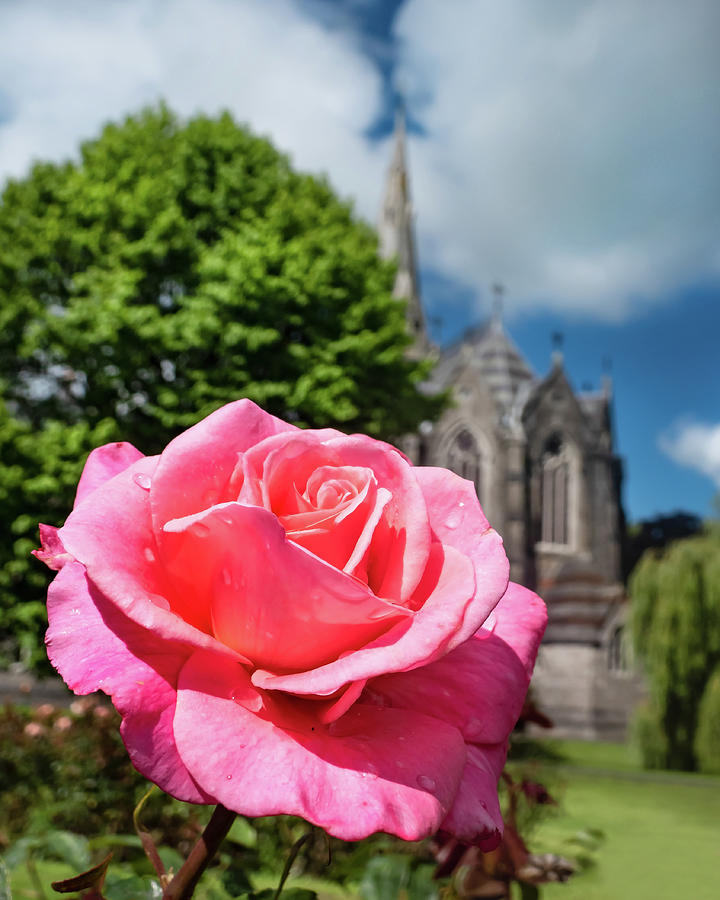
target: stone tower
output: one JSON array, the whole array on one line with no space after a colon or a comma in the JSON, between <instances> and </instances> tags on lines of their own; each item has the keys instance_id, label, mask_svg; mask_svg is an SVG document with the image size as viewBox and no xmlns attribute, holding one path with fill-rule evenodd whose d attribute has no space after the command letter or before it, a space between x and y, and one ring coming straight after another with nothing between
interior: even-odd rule
<instances>
[{"instance_id":1,"label":"stone tower","mask_svg":"<svg viewBox=\"0 0 720 900\"><path fill-rule=\"evenodd\" d=\"M548 604L549 622L533 681L533 690L542 709L554 720L557 734L590 738L623 739L629 716L642 691L641 681L626 664L623 631L626 606L621 557L624 523L621 501L622 464L615 450L610 381L597 391L575 392L567 376L560 351L555 350L549 372L541 378L534 373L503 325L501 289L496 288L494 311L486 323L468 330L459 341L441 350L427 389L431 391L450 389L453 402L436 424L402 442L403 449L417 463L447 467L473 482L488 519L504 539L513 579L537 591ZM399 261L394 295L408 299L408 325L420 354L430 350L421 306L406 153L404 119L397 116L393 151L380 222L381 254Z\"/></svg>"},{"instance_id":2,"label":"stone tower","mask_svg":"<svg viewBox=\"0 0 720 900\"><path fill-rule=\"evenodd\" d=\"M408 328L414 340L414 350L421 355L428 352L429 346L420 294L414 227L414 219L406 154L406 132L404 111L400 106L396 113L392 159L387 175L378 227L380 256L384 259L395 259L398 265L393 294L397 299L405 299Z\"/></svg>"}]
</instances>

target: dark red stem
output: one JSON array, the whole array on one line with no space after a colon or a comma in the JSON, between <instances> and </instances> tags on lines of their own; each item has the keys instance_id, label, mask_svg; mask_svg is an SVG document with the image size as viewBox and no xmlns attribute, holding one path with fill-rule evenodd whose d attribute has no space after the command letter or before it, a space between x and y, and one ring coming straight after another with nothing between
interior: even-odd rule
<instances>
[{"instance_id":1,"label":"dark red stem","mask_svg":"<svg viewBox=\"0 0 720 900\"><path fill-rule=\"evenodd\" d=\"M221 805L217 805L211 818L203 833L194 846L184 864L166 887L163 894L163 900L190 900L200 878L226 836L236 816L235 812L230 811Z\"/></svg>"}]
</instances>

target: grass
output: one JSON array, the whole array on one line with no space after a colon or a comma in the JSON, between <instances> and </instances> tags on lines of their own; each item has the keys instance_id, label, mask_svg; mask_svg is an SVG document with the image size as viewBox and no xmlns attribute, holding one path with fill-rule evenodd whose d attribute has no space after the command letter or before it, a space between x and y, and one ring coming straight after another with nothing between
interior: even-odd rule
<instances>
[{"instance_id":1,"label":"grass","mask_svg":"<svg viewBox=\"0 0 720 900\"><path fill-rule=\"evenodd\" d=\"M573 856L573 836L589 829L600 829L605 836L595 855L598 864L575 876L568 884L543 886L542 897L551 900L669 900L691 897L695 900L715 900L720 892L720 778L673 772L643 772L633 751L623 745L553 742L563 758L559 763L543 766L541 778L546 776L560 804L557 814L540 823L530 842L536 852L557 852Z\"/></svg>"}]
</instances>

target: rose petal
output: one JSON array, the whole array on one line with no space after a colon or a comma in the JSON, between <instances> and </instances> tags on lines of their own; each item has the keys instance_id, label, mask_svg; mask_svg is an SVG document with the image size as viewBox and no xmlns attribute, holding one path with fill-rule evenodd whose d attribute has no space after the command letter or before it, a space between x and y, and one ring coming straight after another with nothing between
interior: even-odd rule
<instances>
[{"instance_id":1,"label":"rose petal","mask_svg":"<svg viewBox=\"0 0 720 900\"><path fill-rule=\"evenodd\" d=\"M370 642L410 612L375 597L365 585L290 542L276 517L265 509L226 502L201 513L166 523L166 536L183 541L182 550L176 548L174 574L192 571L181 592L185 597L193 596L196 604L211 606L213 633L221 641L258 665L280 672L314 667L337 658L343 652ZM171 604L179 591L170 592Z\"/></svg>"},{"instance_id":2,"label":"rose petal","mask_svg":"<svg viewBox=\"0 0 720 900\"><path fill-rule=\"evenodd\" d=\"M153 523L158 532L167 521L198 512L219 502L236 499L241 485L229 485L239 459L243 453L268 436L283 432L291 434L299 429L265 412L249 400L243 399L222 407L174 439L164 450L154 476L151 497Z\"/></svg>"},{"instance_id":3,"label":"rose petal","mask_svg":"<svg viewBox=\"0 0 720 900\"><path fill-rule=\"evenodd\" d=\"M476 570L477 591L474 604L469 604L460 634L463 641L476 632L487 619L500 596L485 589L485 570L486 562L479 539L490 527L479 503L474 484L445 469L430 467L419 467L414 471L426 501L430 524L433 532L444 545L452 546L472 560Z\"/></svg>"},{"instance_id":4,"label":"rose petal","mask_svg":"<svg viewBox=\"0 0 720 900\"><path fill-rule=\"evenodd\" d=\"M523 706L537 649L546 625L547 616L544 604L530 591L512 584L493 612L497 622L494 632L481 628L475 636L440 659L426 666L406 672L382 676L374 679L367 686L369 695L393 707L429 712L458 728L468 742L491 744L505 741L515 725Z\"/></svg>"},{"instance_id":5,"label":"rose petal","mask_svg":"<svg viewBox=\"0 0 720 900\"><path fill-rule=\"evenodd\" d=\"M203 789L226 807L253 816L287 813L302 816L343 840L359 840L377 831L387 831L407 840L417 840L435 831L453 802L465 757L465 746L458 731L431 717L403 711L391 714L375 707L357 705L332 725L292 731L274 725L231 698L245 674L242 668L208 652L197 652L180 673L174 728L175 740L184 762Z\"/></svg>"},{"instance_id":6,"label":"rose petal","mask_svg":"<svg viewBox=\"0 0 720 900\"><path fill-rule=\"evenodd\" d=\"M485 851L493 849L499 844L503 829L503 822L499 804L497 785L507 755L507 741L496 745L471 746L467 747L467 759L462 778L453 806L441 826L441 830L447 831L466 843L478 845Z\"/></svg>"},{"instance_id":7,"label":"rose petal","mask_svg":"<svg viewBox=\"0 0 720 900\"><path fill-rule=\"evenodd\" d=\"M179 642L158 641L157 637L136 625L115 608L88 582L83 566L76 562L69 562L56 577L48 590L48 612L49 624L46 639L49 658L72 690L79 695L101 690L112 697L114 704L123 717L121 731L133 763L140 772L177 798L194 803L210 802L207 796L194 782L176 751L172 728L176 694L175 685L178 673L191 652Z\"/></svg>"},{"instance_id":8,"label":"rose petal","mask_svg":"<svg viewBox=\"0 0 720 900\"><path fill-rule=\"evenodd\" d=\"M444 468L423 466L414 468L415 476L422 490L427 506L430 523L434 533L442 543L449 544L467 555L471 555L478 535L484 533L490 526L478 500L476 490L473 483Z\"/></svg>"},{"instance_id":9,"label":"rose petal","mask_svg":"<svg viewBox=\"0 0 720 900\"><path fill-rule=\"evenodd\" d=\"M510 582L503 598L494 609L484 626L483 630L491 630L494 635L504 641L511 647L525 668L528 678L532 675L539 646L544 633L548 617L546 605L536 594L521 585Z\"/></svg>"},{"instance_id":10,"label":"rose petal","mask_svg":"<svg viewBox=\"0 0 720 900\"><path fill-rule=\"evenodd\" d=\"M68 562L73 560L72 555L67 552L59 535L59 530L55 527L39 523L39 532L42 545L40 549L32 551L33 555L43 562L50 568L54 570L59 570Z\"/></svg>"},{"instance_id":11,"label":"rose petal","mask_svg":"<svg viewBox=\"0 0 720 900\"><path fill-rule=\"evenodd\" d=\"M259 670L252 675L255 684L266 689L284 690L299 694L319 694L332 693L347 682L413 669L439 658L469 637L465 634L468 605L476 601L475 572L480 572L483 579L485 603L491 609L505 590L507 583L508 563L499 536L491 530L480 536L475 553L475 566L462 554L450 547L433 546L433 553L425 575L432 588L430 595L411 620L397 625L380 639L335 662L305 672L288 675L275 675Z\"/></svg>"},{"instance_id":12,"label":"rose petal","mask_svg":"<svg viewBox=\"0 0 720 900\"><path fill-rule=\"evenodd\" d=\"M354 493L331 508L315 508L312 512L308 511L279 516L280 521L289 538L312 553L339 569L344 569L351 558L368 520L372 518L377 505L384 509L385 502L378 503L378 489L372 474L366 470L354 469L355 473L365 472L364 483L356 484ZM315 469L312 478L325 477L323 488L332 483L331 479L337 475L337 467L323 466Z\"/></svg>"},{"instance_id":13,"label":"rose petal","mask_svg":"<svg viewBox=\"0 0 720 900\"><path fill-rule=\"evenodd\" d=\"M386 488L393 495L372 537L367 581L377 595L400 602L407 602L422 578L430 552L431 537L425 501L414 474L415 470L394 447L361 435L331 439L326 444L341 456L344 465L360 466L372 469L380 487Z\"/></svg>"},{"instance_id":14,"label":"rose petal","mask_svg":"<svg viewBox=\"0 0 720 900\"><path fill-rule=\"evenodd\" d=\"M91 451L87 459L77 488L74 507L83 501L99 487L108 480L126 469L145 455L128 442L117 442L102 446Z\"/></svg>"},{"instance_id":15,"label":"rose petal","mask_svg":"<svg viewBox=\"0 0 720 900\"><path fill-rule=\"evenodd\" d=\"M90 580L105 597L139 625L156 632L157 640L173 639L182 640L195 647L209 647L217 645L215 640L168 610L166 577L157 559L158 550L150 520L149 491L159 457L145 457L95 490L90 503L83 502L75 508L58 534L68 553L85 565Z\"/></svg>"},{"instance_id":16,"label":"rose petal","mask_svg":"<svg viewBox=\"0 0 720 900\"><path fill-rule=\"evenodd\" d=\"M401 453L389 445L361 435L348 436L330 430L298 432L290 442L282 435L266 439L247 453L243 459L244 483L240 498L242 502L264 506L279 514L286 504L293 500L296 486L303 489L314 468L324 465L364 468L373 471L379 488L389 490L391 497L371 537L371 549L368 555L368 582L375 594L399 603L405 603L416 588L424 572L430 550L431 537L423 495L414 477L413 468Z\"/></svg>"},{"instance_id":17,"label":"rose petal","mask_svg":"<svg viewBox=\"0 0 720 900\"><path fill-rule=\"evenodd\" d=\"M243 484L238 499L245 504L263 506L279 515L302 509L297 505L298 493L302 496L308 480L315 468L325 464L342 465L342 460L326 449L325 444L329 439L338 437L342 433L329 429L303 431L296 428L292 434L278 434L267 437L246 452L241 461Z\"/></svg>"}]
</instances>

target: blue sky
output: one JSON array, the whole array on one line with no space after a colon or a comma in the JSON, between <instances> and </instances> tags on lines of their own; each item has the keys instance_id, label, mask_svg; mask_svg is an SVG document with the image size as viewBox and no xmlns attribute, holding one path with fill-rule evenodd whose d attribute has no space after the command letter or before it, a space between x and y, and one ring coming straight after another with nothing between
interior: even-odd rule
<instances>
[{"instance_id":1,"label":"blue sky","mask_svg":"<svg viewBox=\"0 0 720 900\"><path fill-rule=\"evenodd\" d=\"M490 283L505 284L507 327L538 375L549 367L551 333L563 332L566 368L574 386L599 385L604 357L611 360L619 451L626 457L625 505L631 521L680 508L706 515L720 486L720 210L720 53L720 6L712 0L503 0L162 0L5 0L0 6L0 178L23 175L33 158L62 159L76 154L79 141L96 135L100 125L163 97L182 115L226 109L290 154L298 168L326 173L341 195L353 198L360 215L375 220L390 151L389 140L395 97L401 92L409 115L409 150L424 300L436 340L447 341L487 315Z\"/></svg>"}]
</instances>

